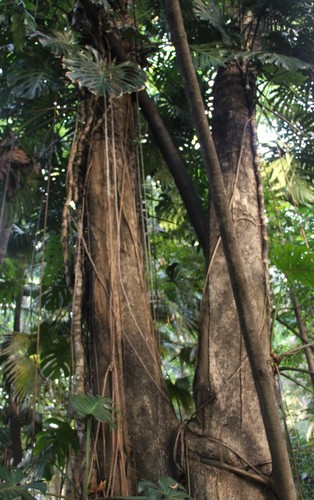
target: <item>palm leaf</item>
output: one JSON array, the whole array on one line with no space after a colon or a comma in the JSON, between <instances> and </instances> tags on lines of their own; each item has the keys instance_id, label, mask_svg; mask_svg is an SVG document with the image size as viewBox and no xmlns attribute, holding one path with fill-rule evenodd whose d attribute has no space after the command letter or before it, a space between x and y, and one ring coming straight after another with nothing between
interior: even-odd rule
<instances>
[{"instance_id":1,"label":"palm leaf","mask_svg":"<svg viewBox=\"0 0 314 500\"><path fill-rule=\"evenodd\" d=\"M271 64L277 67L286 69L293 72L306 69L311 69L312 67L310 64L297 58L277 53L257 51L253 52L244 51L239 53L235 56L244 57L249 60L257 60L263 64Z\"/></svg>"},{"instance_id":2,"label":"palm leaf","mask_svg":"<svg viewBox=\"0 0 314 500\"><path fill-rule=\"evenodd\" d=\"M36 497L29 493L30 491L34 491L38 493L45 494L47 489L46 484L41 481L25 482L26 477L23 472L19 469L7 468L0 466L0 477L1 481L0 486L0 500L14 500L19 499L32 500L36 500Z\"/></svg>"},{"instance_id":3,"label":"palm leaf","mask_svg":"<svg viewBox=\"0 0 314 500\"><path fill-rule=\"evenodd\" d=\"M212 26L219 31L222 36L223 43L229 44L231 40L229 35L227 33L224 28L224 23L218 7L214 2L207 2L203 0L194 0L193 4L195 5L193 9L196 17L203 21L206 21Z\"/></svg>"},{"instance_id":4,"label":"palm leaf","mask_svg":"<svg viewBox=\"0 0 314 500\"><path fill-rule=\"evenodd\" d=\"M35 337L31 335L23 333L16 333L6 337L1 353L4 360L2 364L3 372L8 381L12 384L17 397L20 399L24 399L27 394L31 394L34 389L36 365L34 357L30 357L28 354L31 347L34 343Z\"/></svg>"}]
</instances>

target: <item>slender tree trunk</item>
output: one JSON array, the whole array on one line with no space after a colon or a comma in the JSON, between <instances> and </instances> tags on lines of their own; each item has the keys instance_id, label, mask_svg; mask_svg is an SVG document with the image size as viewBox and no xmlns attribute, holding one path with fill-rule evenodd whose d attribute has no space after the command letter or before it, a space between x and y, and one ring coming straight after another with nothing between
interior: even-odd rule
<instances>
[{"instance_id":1,"label":"slender tree trunk","mask_svg":"<svg viewBox=\"0 0 314 500\"><path fill-rule=\"evenodd\" d=\"M143 256L137 211L138 182L133 152L134 142L134 118L130 96L125 96L118 99L110 99L104 111L103 125L92 135L88 163L87 198L87 211L90 248L90 275L89 312L91 331L90 345L91 349L89 379L94 393L106 395L112 398L117 409L117 429L109 431L102 427L98 435L97 449L98 477L107 481L107 494L129 495L136 492L135 484L142 478L153 480L165 475L174 476L172 452L177 424L172 407L163 384L158 352L153 329L144 277Z\"/></svg>"},{"instance_id":2,"label":"slender tree trunk","mask_svg":"<svg viewBox=\"0 0 314 500\"><path fill-rule=\"evenodd\" d=\"M4 227L0 222L0 263L2 263L6 256L8 243L11 231L12 226L11 225L8 227ZM2 212L0 210L0 220L1 218L1 214Z\"/></svg>"},{"instance_id":3,"label":"slender tree trunk","mask_svg":"<svg viewBox=\"0 0 314 500\"><path fill-rule=\"evenodd\" d=\"M240 94L233 89L236 99L228 101L229 93L223 88L230 79L235 84L238 77L235 71L236 64L231 64L227 71L227 79L216 84L216 106L221 104L225 109L217 125L223 129L224 145L232 162L217 157L217 152L210 133L200 92L190 54L178 0L168 0L167 6L170 29L200 145L203 158L209 174L210 190L224 250L224 266L216 276L224 285L205 298L198 366L195 386L197 402L198 422L191 423L189 427L188 442L190 446L192 462L189 469L197 496L205 498L269 498L269 491L265 495L260 489L245 485L236 478L247 476L243 472L244 467L251 469L251 482L259 483L261 478L267 482L267 476L261 475L261 466L270 459L264 445L260 446L254 437L255 451L251 451L252 441L248 431L250 418L255 417L258 431L260 409L271 453L273 490L279 498L292 500L296 498L288 455L283 437L262 336L264 320L259 299L262 295L262 311L265 307L266 297L264 268L262 262L256 278L262 285L254 296L255 288L251 270L246 264L252 264L255 258L262 260L261 249L253 249L254 243L262 244L259 210L251 212L251 199L258 208L256 188L251 193L252 183L245 164L239 171L239 158L242 142L229 144L227 132L231 129L231 134L236 136L238 131L235 120L239 118L243 123ZM239 191L240 199L228 200L223 182L224 172L232 167L236 182L238 169L243 192ZM246 359L242 337L244 341L259 403L257 405L254 391L250 390L249 373L245 367ZM228 404L222 395L237 380L235 410L229 396ZM254 241L241 239L251 225L259 228ZM213 324L215 318L206 311L215 304L216 318L225 316L227 321L218 323L222 329ZM225 338L221 347L225 355L216 365L214 358L219 357L220 338ZM230 481L221 481L220 470L231 476ZM232 161L233 149L236 145L238 154L237 162ZM231 200L236 208L232 220L230 210ZM234 435L236 450L227 442ZM214 468L209 474L200 463ZM216 428L218 438L211 436L212 428ZM246 123L242 124L242 138L246 133ZM250 152L249 145L244 144L246 157ZM212 323L215 334L214 339L210 328ZM229 418L225 421L225 413L228 409ZM231 465L233 459L238 462L236 466ZM211 235L216 232L212 223ZM266 442L261 433L259 440ZM237 307L232 308L233 299ZM218 89L222 92L218 98ZM221 70L219 77L225 73ZM253 168L253 157L250 162Z\"/></svg>"},{"instance_id":4,"label":"slender tree trunk","mask_svg":"<svg viewBox=\"0 0 314 500\"><path fill-rule=\"evenodd\" d=\"M23 453L21 431L21 424L19 412L19 406L13 394L10 394L9 409L9 423L10 435L12 446L13 461L13 465L16 466L20 463L23 457ZM14 316L14 332L20 332L21 316L21 312L23 292L21 292L17 295L16 302L16 306ZM9 393L13 392L9 388Z\"/></svg>"},{"instance_id":5,"label":"slender tree trunk","mask_svg":"<svg viewBox=\"0 0 314 500\"><path fill-rule=\"evenodd\" d=\"M300 305L297 297L293 288L290 288L290 295L294 310L300 337L305 345L309 343L308 333L302 317ZM304 351L308 367L313 388L314 388L314 358L313 353L310 346L306 346L304 349Z\"/></svg>"}]
</instances>

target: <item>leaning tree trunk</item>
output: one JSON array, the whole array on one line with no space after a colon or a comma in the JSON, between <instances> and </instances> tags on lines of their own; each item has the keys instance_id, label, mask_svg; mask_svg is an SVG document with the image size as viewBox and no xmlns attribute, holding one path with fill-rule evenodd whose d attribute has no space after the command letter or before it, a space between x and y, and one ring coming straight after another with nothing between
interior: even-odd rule
<instances>
[{"instance_id":1,"label":"leaning tree trunk","mask_svg":"<svg viewBox=\"0 0 314 500\"><path fill-rule=\"evenodd\" d=\"M130 95L112 99L105 106L103 124L92 134L88 162L87 195L87 214L90 249L90 278L89 301L90 334L89 379L94 393L111 397L117 409L117 428L110 431L102 426L97 433L97 448L98 480L106 480L106 493L112 495L129 495L136 492L135 485L140 478L154 480L165 475L174 475L172 453L176 420L163 383L158 351L153 329L144 275L142 241L137 210L139 206L137 196L139 188L134 156L134 118Z\"/></svg>"},{"instance_id":2,"label":"leaning tree trunk","mask_svg":"<svg viewBox=\"0 0 314 500\"><path fill-rule=\"evenodd\" d=\"M265 486L267 476L263 477L261 473L269 475L271 471L271 460L255 388L248 359L241 332L226 261L219 236L214 207L210 206L210 260L202 310L199 354L195 380L195 393L198 411L198 421L189 427L201 437L191 441L194 454L204 456L203 464L191 461L190 468L192 481L197 498L215 499L220 498L251 499L272 498L270 491ZM234 221L238 244L244 261L246 277L251 289L252 298L260 327L259 334L267 356L269 357L269 316L265 267L263 262L261 220L258 199L258 185L251 139L252 127L241 71L235 62L227 68L219 71L214 86L213 134ZM208 394L204 394L203 386L211 388ZM203 496L199 493L203 490L207 493Z\"/></svg>"}]
</instances>

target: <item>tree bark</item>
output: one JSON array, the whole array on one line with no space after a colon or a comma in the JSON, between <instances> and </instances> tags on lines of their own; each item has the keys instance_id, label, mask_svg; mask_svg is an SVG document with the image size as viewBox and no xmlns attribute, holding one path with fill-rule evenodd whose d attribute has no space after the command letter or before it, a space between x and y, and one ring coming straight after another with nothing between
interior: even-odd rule
<instances>
[{"instance_id":1,"label":"tree bark","mask_svg":"<svg viewBox=\"0 0 314 500\"><path fill-rule=\"evenodd\" d=\"M19 407L18 403L16 399L12 393L12 389L9 384L9 408L8 417L9 421L10 435L12 446L13 461L13 465L16 466L20 463L23 457L23 452L21 430L21 425ZM16 305L14 315L14 323L13 328L15 333L20 332L21 320L21 309L22 305L23 291L21 291L16 298Z\"/></svg>"},{"instance_id":2,"label":"tree bark","mask_svg":"<svg viewBox=\"0 0 314 500\"><path fill-rule=\"evenodd\" d=\"M220 296L214 298L219 307L219 315L228 318L227 324L221 324L223 330L219 330L215 324L216 335L225 338L222 348L224 352L228 351L233 344L236 348L237 359L230 359L227 354L222 361L226 366L218 363L212 373L210 364L215 355L215 343L210 335L209 326L213 318L207 314L203 315L203 333L200 344L198 368L196 374L196 391L199 415L203 414L196 428L190 427L194 434L202 434L198 428L205 433L204 440L197 443L191 453L203 459L204 452L210 459L213 454L216 461L229 462L234 455L242 456L242 451L249 453L251 444L246 432L248 424L246 417L255 416L257 405L252 402L254 391L250 391L248 397L242 391L250 377L244 367L246 362L241 337L235 334L237 330L241 331L252 372L272 459L272 478L276 494L278 498L295 500L296 496L286 447L282 433L271 377L260 337L263 323L258 315L258 297L254 297L252 276L250 268L244 264L241 254L244 250L245 262L252 262L256 254L256 249L252 254L252 241L245 241L244 246L239 244L234 222L242 222L242 232L247 231L249 226L261 223L259 218L251 217L250 212L251 207L247 204L252 196L257 198L256 192L239 193L246 195L243 206L235 212L237 219L233 221L231 215L222 175L224 168L230 166L230 162L220 164L210 132L198 84L190 54L178 0L170 0L166 3L172 39L175 46L179 65L183 78L192 116L200 144L203 157L209 176L211 195L222 241L226 265L229 273L217 274L216 279L224 281ZM224 418L224 407L220 408L219 393L224 393L228 385L239 382L239 376L242 380L238 392L235 412L229 412L230 418L227 423ZM212 427L213 420L219 434L219 447L221 451L217 457L217 447L200 447L204 442L212 440L206 435ZM239 432L240 427L242 436L234 437L241 451L232 452L224 438ZM254 461L258 458L259 466L266 456L257 446L256 455L245 459L253 471ZM196 467L191 471L191 478L195 474L195 487L198 487L205 472ZM206 488L206 498L220 498L220 492L206 487L203 481L202 489ZM232 115L233 109L227 106L224 121L232 127L234 119ZM212 296L204 297L205 309L212 306ZM232 148L234 143L229 145L225 135L225 147L232 159ZM241 174L246 181L249 173L243 168ZM216 404L218 411L214 419L211 410ZM230 302L232 291L236 307L232 308ZM251 410L247 416L243 411L244 400L247 409ZM237 164L232 163L237 181ZM265 304L265 290L263 286L261 293ZM259 498L252 491L249 498ZM214 476L220 476L220 470L215 471ZM262 265L262 284L265 278ZM241 495L247 496L244 486ZM236 147L241 150L241 140ZM246 131L242 123L242 135ZM235 93L235 105L237 102L237 93ZM194 443L191 437L191 448ZM212 347L214 352L210 354Z\"/></svg>"},{"instance_id":3,"label":"tree bark","mask_svg":"<svg viewBox=\"0 0 314 500\"><path fill-rule=\"evenodd\" d=\"M0 263L2 263L6 256L7 252L7 248L11 231L12 227L12 225L8 226L10 227L4 227L0 222ZM0 210L0 218L1 220L1 215L2 213Z\"/></svg>"},{"instance_id":4,"label":"tree bark","mask_svg":"<svg viewBox=\"0 0 314 500\"><path fill-rule=\"evenodd\" d=\"M300 337L302 341L306 346L304 349L304 353L305 355L313 389L314 389L314 360L313 353L311 347L306 345L310 342L309 341L307 330L302 317L300 305L297 297L293 288L290 288L290 295L294 310Z\"/></svg>"},{"instance_id":5,"label":"tree bark","mask_svg":"<svg viewBox=\"0 0 314 500\"><path fill-rule=\"evenodd\" d=\"M263 483L271 473L271 458L250 366L242 336L223 248L219 243L219 231L214 206L210 205L210 264L204 298L200 336L200 345L206 345L205 353L201 348L195 379L195 390L199 408L205 404L199 415L203 436L213 440L207 454L220 461L222 456L226 463L241 470L232 473L227 469L219 469L212 465L207 490L231 498L269 499L274 497L269 485ZM258 332L265 354L269 359L269 321L265 272L262 259L262 243L260 218L257 195L257 188L251 143L250 117L240 71L237 65L231 64L229 68L219 71L214 86L213 134L226 190L232 213L238 245L244 260L244 273L250 288L256 320L259 326ZM207 395L208 406L202 380L206 381L210 390ZM242 470L250 470L252 477L240 476Z\"/></svg>"},{"instance_id":6,"label":"tree bark","mask_svg":"<svg viewBox=\"0 0 314 500\"><path fill-rule=\"evenodd\" d=\"M207 259L208 256L207 225L207 217L202 207L201 202L196 192L180 155L172 140L171 136L165 125L154 101L148 94L146 90L141 90L138 94L138 99L141 110L149 126L153 137L162 154L172 176L183 202L192 225L204 254ZM120 42L116 36L112 33L108 35L109 44L112 50L119 60L124 62L129 60Z\"/></svg>"},{"instance_id":7,"label":"tree bark","mask_svg":"<svg viewBox=\"0 0 314 500\"><path fill-rule=\"evenodd\" d=\"M99 479L107 480L107 495L125 495L136 494L136 482L141 478L153 480L166 475L174 476L175 472L172 457L172 452L177 422L163 383L158 351L153 329L144 277L142 241L137 213L137 203L138 181L132 148L134 143L134 120L131 99L128 95L117 99L110 99L104 111L104 123L91 137L88 164L87 195L87 210L90 250L90 289L89 293L90 345L91 352L89 378L94 393L110 396L118 410L117 429L109 431L103 428L99 435L97 451L99 467Z\"/></svg>"}]
</instances>

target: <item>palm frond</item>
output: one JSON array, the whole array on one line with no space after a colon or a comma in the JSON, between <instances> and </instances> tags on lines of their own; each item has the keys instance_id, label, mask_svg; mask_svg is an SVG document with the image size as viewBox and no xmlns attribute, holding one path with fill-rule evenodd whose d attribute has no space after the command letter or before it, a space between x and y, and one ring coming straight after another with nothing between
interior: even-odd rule
<instances>
[{"instance_id":1,"label":"palm frond","mask_svg":"<svg viewBox=\"0 0 314 500\"><path fill-rule=\"evenodd\" d=\"M4 360L2 364L3 373L12 386L18 399L22 400L28 395L32 393L34 389L36 365L35 358L36 357L28 355L31 346L34 342L34 336L23 333L17 333L7 336L5 345L2 351L2 356Z\"/></svg>"},{"instance_id":2,"label":"palm frond","mask_svg":"<svg viewBox=\"0 0 314 500\"><path fill-rule=\"evenodd\" d=\"M283 68L289 71L309 70L312 68L311 64L307 63L304 61L295 57L290 56L278 53L272 52L255 51L255 52L244 51L234 55L237 57L244 57L249 60L255 60L259 61L262 65L270 64L280 68Z\"/></svg>"},{"instance_id":3,"label":"palm frond","mask_svg":"<svg viewBox=\"0 0 314 500\"><path fill-rule=\"evenodd\" d=\"M206 21L212 26L220 33L222 37L222 41L227 44L231 43L231 39L229 35L226 31L224 25L224 21L219 9L218 5L213 2L206 2L203 0L194 0L194 6L193 10L197 18L203 21Z\"/></svg>"},{"instance_id":4,"label":"palm frond","mask_svg":"<svg viewBox=\"0 0 314 500\"><path fill-rule=\"evenodd\" d=\"M36 497L29 492L34 492L38 493L45 494L47 489L47 485L41 481L34 481L32 482L26 481L26 477L21 469L6 468L0 465L0 500L15 500L19 498L27 500L36 500Z\"/></svg>"}]
</instances>

